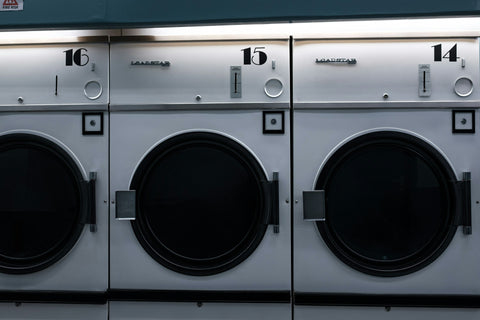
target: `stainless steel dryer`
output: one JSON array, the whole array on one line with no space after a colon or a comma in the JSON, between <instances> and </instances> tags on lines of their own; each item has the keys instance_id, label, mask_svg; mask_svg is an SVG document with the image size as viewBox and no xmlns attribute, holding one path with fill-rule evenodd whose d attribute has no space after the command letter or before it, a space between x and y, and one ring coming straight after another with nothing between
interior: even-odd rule
<instances>
[{"instance_id":1,"label":"stainless steel dryer","mask_svg":"<svg viewBox=\"0 0 480 320\"><path fill-rule=\"evenodd\" d=\"M105 39L94 38L91 42L64 43L60 44L12 45L0 47L0 68L2 72L0 79L0 170L2 178L0 184L0 302L24 302L104 303L96 319L106 319L105 293L108 287L108 117L106 112L108 104L108 45ZM30 305L27 312L22 307L10 308L11 304L0 304L0 315L9 314L12 319L29 314L33 317L47 306Z\"/></svg>"},{"instance_id":2,"label":"stainless steel dryer","mask_svg":"<svg viewBox=\"0 0 480 320\"><path fill-rule=\"evenodd\" d=\"M289 51L288 40L176 42L147 42L139 37L130 42L112 43L111 50L111 185L110 282L112 300L286 302L273 308L287 308L284 317L289 318L290 282L290 258L289 149ZM119 314L117 304L111 304L113 314ZM136 318L151 316L146 310Z\"/></svg>"},{"instance_id":3,"label":"stainless steel dryer","mask_svg":"<svg viewBox=\"0 0 480 320\"><path fill-rule=\"evenodd\" d=\"M110 303L110 319L122 320L137 319L170 319L174 318L180 320L218 319L229 320L248 320L252 319L257 320L263 319L267 320L286 319L291 319L290 305L286 304L279 304L275 305L264 303L214 303L192 302L173 303L169 302L147 302L115 301Z\"/></svg>"},{"instance_id":4,"label":"stainless steel dryer","mask_svg":"<svg viewBox=\"0 0 480 320\"><path fill-rule=\"evenodd\" d=\"M108 314L106 305L69 304L48 304L26 303L0 304L0 319L17 320L41 320L45 319L58 320L74 320L97 319L108 320Z\"/></svg>"},{"instance_id":5,"label":"stainless steel dryer","mask_svg":"<svg viewBox=\"0 0 480 320\"><path fill-rule=\"evenodd\" d=\"M480 255L476 254L475 245L480 241L478 196L480 171L479 156L478 110L480 93L478 39L474 38L455 39L327 40L295 40L294 50L294 197L299 200L294 209L294 284L297 319L314 319L322 312L340 319L348 319L352 309L305 309L299 305L396 306L479 307L480 281ZM448 309L449 318L472 319L479 316L478 309L462 310ZM385 319L385 314L354 309L358 318ZM437 312L427 311L426 318L435 320Z\"/></svg>"}]
</instances>

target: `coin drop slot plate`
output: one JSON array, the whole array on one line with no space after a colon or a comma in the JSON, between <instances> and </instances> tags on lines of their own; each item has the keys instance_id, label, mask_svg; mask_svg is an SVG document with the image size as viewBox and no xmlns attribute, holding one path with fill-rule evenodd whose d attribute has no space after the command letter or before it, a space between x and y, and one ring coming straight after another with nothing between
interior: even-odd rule
<instances>
[{"instance_id":1,"label":"coin drop slot plate","mask_svg":"<svg viewBox=\"0 0 480 320\"><path fill-rule=\"evenodd\" d=\"M242 96L242 88L241 83L242 85L241 74L241 66L231 66L230 69L230 94L231 98L241 98Z\"/></svg>"}]
</instances>

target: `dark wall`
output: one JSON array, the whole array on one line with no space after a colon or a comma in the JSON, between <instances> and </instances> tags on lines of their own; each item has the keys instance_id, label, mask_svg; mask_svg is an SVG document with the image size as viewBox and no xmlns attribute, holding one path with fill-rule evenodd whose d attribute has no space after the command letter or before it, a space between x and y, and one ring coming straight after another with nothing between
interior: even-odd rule
<instances>
[{"instance_id":1,"label":"dark wall","mask_svg":"<svg viewBox=\"0 0 480 320\"><path fill-rule=\"evenodd\" d=\"M69 27L106 27L154 25L191 24L204 23L254 21L282 21L295 20L373 17L455 15L480 15L480 0L362 0L244 0L240 1L214 0L78 0L24 0L24 11L14 12L0 12L0 28L7 29L46 27L58 28Z\"/></svg>"}]
</instances>

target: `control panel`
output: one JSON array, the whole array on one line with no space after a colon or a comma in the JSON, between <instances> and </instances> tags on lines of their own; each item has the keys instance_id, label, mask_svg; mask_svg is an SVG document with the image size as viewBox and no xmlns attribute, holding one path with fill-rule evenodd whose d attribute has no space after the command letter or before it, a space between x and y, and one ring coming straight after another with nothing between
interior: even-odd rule
<instances>
[{"instance_id":1,"label":"control panel","mask_svg":"<svg viewBox=\"0 0 480 320\"><path fill-rule=\"evenodd\" d=\"M111 106L126 105L169 105L174 104L193 105L233 103L289 103L289 46L288 39L283 40L269 40L200 42L114 42L111 46Z\"/></svg>"},{"instance_id":2,"label":"control panel","mask_svg":"<svg viewBox=\"0 0 480 320\"><path fill-rule=\"evenodd\" d=\"M57 105L108 104L108 43L68 43L66 44L55 44L3 46L0 51L0 70L2 70L2 77L0 77L0 105L20 106Z\"/></svg>"},{"instance_id":3,"label":"control panel","mask_svg":"<svg viewBox=\"0 0 480 320\"><path fill-rule=\"evenodd\" d=\"M296 40L293 49L294 73L294 102L391 102L464 101L480 99L479 76L479 44L477 38L470 39L422 39L368 40Z\"/></svg>"}]
</instances>

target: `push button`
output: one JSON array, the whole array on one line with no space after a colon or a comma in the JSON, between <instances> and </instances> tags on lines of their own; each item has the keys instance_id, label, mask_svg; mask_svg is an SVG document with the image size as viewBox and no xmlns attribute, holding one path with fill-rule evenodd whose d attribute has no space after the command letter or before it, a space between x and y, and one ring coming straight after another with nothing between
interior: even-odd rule
<instances>
[{"instance_id":1,"label":"push button","mask_svg":"<svg viewBox=\"0 0 480 320\"><path fill-rule=\"evenodd\" d=\"M264 111L263 114L263 133L266 134L283 134L284 132L284 112L282 111Z\"/></svg>"},{"instance_id":2,"label":"push button","mask_svg":"<svg viewBox=\"0 0 480 320\"><path fill-rule=\"evenodd\" d=\"M452 115L452 133L475 133L475 110L453 110Z\"/></svg>"},{"instance_id":3,"label":"push button","mask_svg":"<svg viewBox=\"0 0 480 320\"><path fill-rule=\"evenodd\" d=\"M82 132L83 135L103 135L103 113L99 112L100 113L83 113L83 117Z\"/></svg>"}]
</instances>

